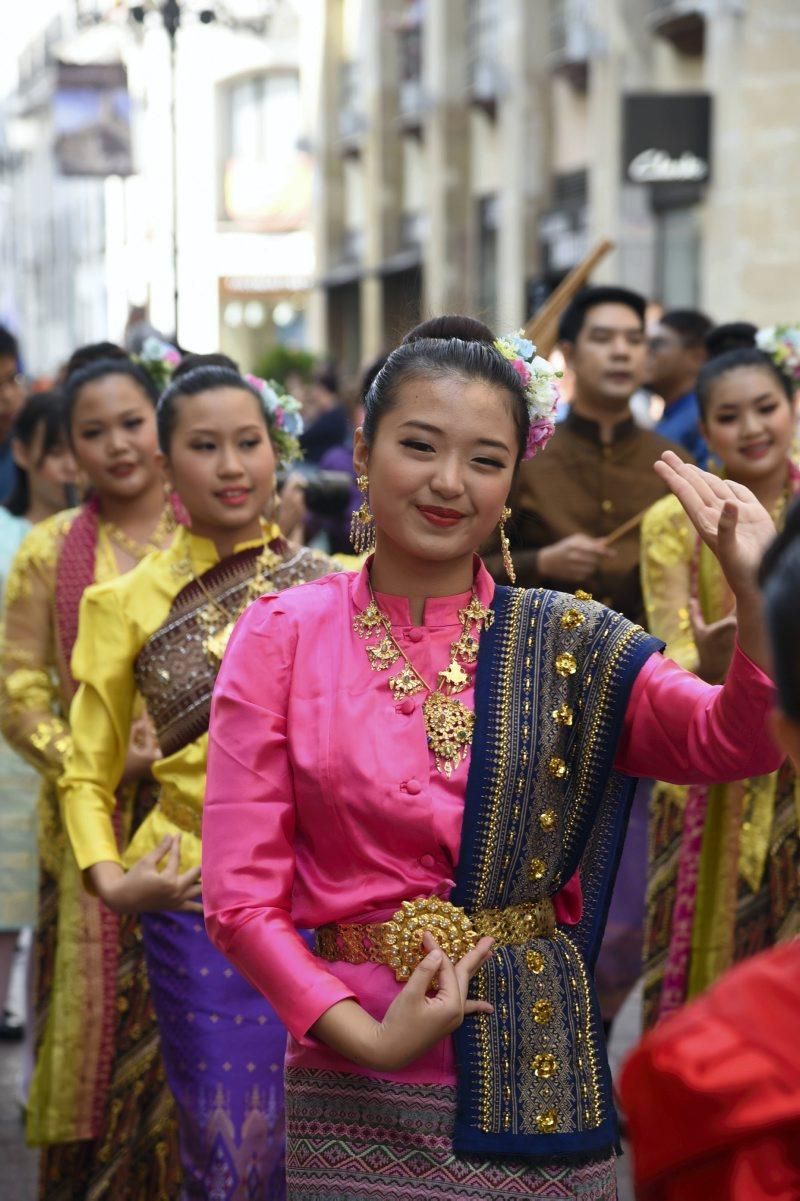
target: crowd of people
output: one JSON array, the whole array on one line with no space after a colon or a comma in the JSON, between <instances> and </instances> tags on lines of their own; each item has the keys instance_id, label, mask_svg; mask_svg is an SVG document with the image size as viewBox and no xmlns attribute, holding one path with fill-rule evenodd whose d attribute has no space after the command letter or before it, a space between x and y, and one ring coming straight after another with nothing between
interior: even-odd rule
<instances>
[{"instance_id":1,"label":"crowd of people","mask_svg":"<svg viewBox=\"0 0 800 1201\"><path fill-rule=\"evenodd\" d=\"M793 331L714 322L695 310L650 313L643 297L622 287L586 287L562 313L558 338L572 395L560 405L555 372L522 334L499 338L478 320L448 316L421 323L366 370L354 408L343 404L333 368L320 368L296 400L280 383L246 374L226 354L188 354L148 336L133 354L108 341L78 348L48 391L26 388L17 340L0 328L0 730L0 1007L5 1007L20 931L32 929L26 1013L3 1013L2 1035L26 1039L22 1093L28 1142L40 1149L40 1201L412 1198L615 1197L621 1114L632 1141L640 1196L658 1201L705 1195L751 1200L800 1196L800 1087L780 1041L800 992L800 810L794 763L800 705L795 608L800 556L795 400L800 364ZM613 1082L606 1049L621 1006L634 1006L644 1038ZM774 1030L745 1054L750 1022L764 1021L764 989L774 998ZM662 1137L673 1116L685 1137Z\"/></svg>"}]
</instances>

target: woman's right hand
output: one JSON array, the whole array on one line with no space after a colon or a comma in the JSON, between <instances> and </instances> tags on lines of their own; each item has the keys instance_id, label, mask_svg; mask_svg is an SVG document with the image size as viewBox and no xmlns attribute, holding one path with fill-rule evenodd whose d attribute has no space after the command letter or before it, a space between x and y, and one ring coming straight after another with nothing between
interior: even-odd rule
<instances>
[{"instance_id":1,"label":"woman's right hand","mask_svg":"<svg viewBox=\"0 0 800 1201\"><path fill-rule=\"evenodd\" d=\"M737 620L734 613L710 624L705 623L700 605L696 598L692 598L689 603L689 616L698 656L697 676L709 683L714 684L724 683L733 655L737 631Z\"/></svg>"},{"instance_id":2,"label":"woman's right hand","mask_svg":"<svg viewBox=\"0 0 800 1201\"><path fill-rule=\"evenodd\" d=\"M447 957L429 932L424 932L423 943L426 955L388 1009L382 1021L375 1021L355 1000L345 1000L332 1005L312 1027L310 1033L351 1061L374 1071L393 1072L414 1061L460 1026L468 1015L493 1013L493 1006L487 1002L467 999L470 981L492 953L493 939L484 938L455 964ZM438 975L438 991L430 993L431 985Z\"/></svg>"},{"instance_id":3,"label":"woman's right hand","mask_svg":"<svg viewBox=\"0 0 800 1201\"><path fill-rule=\"evenodd\" d=\"M169 910L203 913L202 904L197 900L201 892L199 866L180 872L180 835L166 835L156 849L143 856L127 872L118 864L103 862L94 865L88 869L91 882L101 900L113 911L120 914ZM163 868L158 867L166 859Z\"/></svg>"}]
</instances>

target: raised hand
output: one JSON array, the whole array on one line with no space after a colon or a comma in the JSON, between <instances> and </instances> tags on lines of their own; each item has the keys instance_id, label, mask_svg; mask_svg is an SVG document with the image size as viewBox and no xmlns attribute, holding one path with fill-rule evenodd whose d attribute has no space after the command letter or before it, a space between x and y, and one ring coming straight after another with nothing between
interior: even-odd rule
<instances>
[{"instance_id":1,"label":"raised hand","mask_svg":"<svg viewBox=\"0 0 800 1201\"><path fill-rule=\"evenodd\" d=\"M737 619L735 614L730 614L715 622L706 624L698 601L693 597L689 603L689 614L692 631L698 656L697 674L705 681L716 684L724 681L732 658L737 630Z\"/></svg>"},{"instance_id":2,"label":"raised hand","mask_svg":"<svg viewBox=\"0 0 800 1201\"><path fill-rule=\"evenodd\" d=\"M693 465L685 463L672 451L666 451L655 465L655 470L677 497L701 537L718 559L732 592L738 597L741 593L750 594L756 589L757 572L765 550L775 536L776 530L771 517L749 489L733 481L724 480Z\"/></svg>"}]
</instances>

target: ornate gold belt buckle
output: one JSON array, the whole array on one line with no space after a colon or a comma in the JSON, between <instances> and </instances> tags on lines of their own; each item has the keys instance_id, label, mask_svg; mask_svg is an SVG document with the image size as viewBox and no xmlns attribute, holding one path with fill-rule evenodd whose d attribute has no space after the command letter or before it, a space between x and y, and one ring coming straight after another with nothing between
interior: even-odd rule
<instances>
[{"instance_id":1,"label":"ornate gold belt buckle","mask_svg":"<svg viewBox=\"0 0 800 1201\"><path fill-rule=\"evenodd\" d=\"M423 933L428 930L448 957L455 962L476 945L479 937L464 909L438 897L417 897L412 901L405 901L391 919L382 925L381 940L386 964L393 969L398 982L407 981L424 956L422 941Z\"/></svg>"}]
</instances>

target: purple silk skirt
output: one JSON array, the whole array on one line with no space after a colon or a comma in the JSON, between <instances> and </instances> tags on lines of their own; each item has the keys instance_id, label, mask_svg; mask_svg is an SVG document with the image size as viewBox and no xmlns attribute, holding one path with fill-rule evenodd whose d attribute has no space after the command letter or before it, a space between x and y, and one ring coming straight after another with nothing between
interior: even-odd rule
<instances>
[{"instance_id":1,"label":"purple silk skirt","mask_svg":"<svg viewBox=\"0 0 800 1201\"><path fill-rule=\"evenodd\" d=\"M265 999L247 983L209 941L200 914L162 912L141 914L141 920L151 993L158 1021L167 1080L177 1102L183 1179L181 1201L284 1201L286 1194L283 1077L286 1031Z\"/></svg>"}]
</instances>

